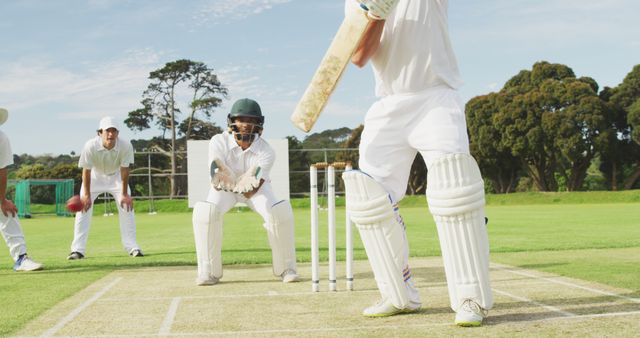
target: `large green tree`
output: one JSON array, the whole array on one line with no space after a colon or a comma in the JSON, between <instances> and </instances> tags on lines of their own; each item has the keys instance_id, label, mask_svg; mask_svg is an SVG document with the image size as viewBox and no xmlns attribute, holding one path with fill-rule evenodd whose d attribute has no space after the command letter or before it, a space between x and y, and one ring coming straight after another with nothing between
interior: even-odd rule
<instances>
[{"instance_id":1,"label":"large green tree","mask_svg":"<svg viewBox=\"0 0 640 338\"><path fill-rule=\"evenodd\" d=\"M531 70L524 70L509 80L500 92L505 97L494 117L495 126L499 126L501 147L510 150L513 156L520 158L527 172L540 191L556 191L561 187L572 192L581 188L590 163L596 154L600 142L604 142L600 136L602 131L607 128L605 116L607 107L597 94L598 86L592 78L576 78L572 69L565 65L543 62L535 63Z\"/></svg>"},{"instance_id":2,"label":"large green tree","mask_svg":"<svg viewBox=\"0 0 640 338\"><path fill-rule=\"evenodd\" d=\"M493 191L499 193L508 193L515 191L522 168L522 161L512 154L511 150L501 142L501 126L496 124L496 117L501 107L506 101L507 94L501 93L492 93L475 97L468 101L465 108L469 133L470 147L471 152L477 161L484 178L490 182Z\"/></svg>"},{"instance_id":3,"label":"large green tree","mask_svg":"<svg viewBox=\"0 0 640 338\"><path fill-rule=\"evenodd\" d=\"M608 120L610 125L610 131L608 148L603 154L601 168L614 190L618 190L620 182L623 189L632 189L640 179L640 65L636 65L618 86L614 88L606 88L600 96L611 105L611 114Z\"/></svg>"},{"instance_id":4,"label":"large green tree","mask_svg":"<svg viewBox=\"0 0 640 338\"><path fill-rule=\"evenodd\" d=\"M154 122L161 130L163 140L169 132L169 144L160 143L154 144L153 148L157 151L165 154L171 159L170 192L171 197L177 194L176 174L178 163L185 165L184 156L179 156L177 151L186 149L186 142L190 139L205 139L213 136L208 134L221 129L207 120L227 95L227 90L221 83L214 71L203 63L183 59L166 63L164 67L151 72L149 76L151 82L143 93L142 108L134 110L129 113L125 123L130 129L139 131L149 129ZM185 119L180 120L182 113L178 101L181 90L187 90L189 101L184 104L189 110ZM183 142L179 142L179 135L183 135Z\"/></svg>"}]
</instances>

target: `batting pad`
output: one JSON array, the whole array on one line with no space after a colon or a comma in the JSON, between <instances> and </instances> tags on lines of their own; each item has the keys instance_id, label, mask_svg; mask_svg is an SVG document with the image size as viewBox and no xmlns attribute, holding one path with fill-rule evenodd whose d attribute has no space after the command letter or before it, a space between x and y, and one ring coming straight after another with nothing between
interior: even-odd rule
<instances>
[{"instance_id":1,"label":"batting pad","mask_svg":"<svg viewBox=\"0 0 640 338\"><path fill-rule=\"evenodd\" d=\"M388 194L384 188L372 178L357 170L346 171L342 176L345 186L348 212L352 221L356 224L382 297L388 299L397 309L404 309L408 307L410 301L403 273L407 266L407 282L411 278L408 269L408 258L405 254L406 240L403 227L396 219Z\"/></svg>"},{"instance_id":2,"label":"batting pad","mask_svg":"<svg viewBox=\"0 0 640 338\"><path fill-rule=\"evenodd\" d=\"M282 200L274 205L271 210L269 222L264 225L268 233L268 237L272 252L272 262L274 275L279 276L288 269L296 271L296 257L295 248L294 225L293 213L291 205L288 200Z\"/></svg>"},{"instance_id":3,"label":"batting pad","mask_svg":"<svg viewBox=\"0 0 640 338\"><path fill-rule=\"evenodd\" d=\"M484 184L478 167L474 159L468 154L449 154L437 160L429 167L427 179L428 185L426 193L429 207L437 226L448 285L451 307L455 312L460 307L465 299L472 299L485 309L490 309L493 303L489 275L489 243L485 222L484 203Z\"/></svg>"},{"instance_id":4,"label":"batting pad","mask_svg":"<svg viewBox=\"0 0 640 338\"><path fill-rule=\"evenodd\" d=\"M215 204L206 202L198 202L194 205L192 218L196 249L198 269L198 276L206 280L211 276L221 278L223 274L222 269L222 259L221 254L223 229L223 214L220 212Z\"/></svg>"}]
</instances>

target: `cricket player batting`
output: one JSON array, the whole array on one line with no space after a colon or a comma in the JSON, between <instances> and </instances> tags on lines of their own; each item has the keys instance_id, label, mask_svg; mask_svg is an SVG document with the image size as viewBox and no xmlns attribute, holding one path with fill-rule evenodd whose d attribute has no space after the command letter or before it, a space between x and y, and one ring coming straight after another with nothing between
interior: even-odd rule
<instances>
[{"instance_id":1,"label":"cricket player batting","mask_svg":"<svg viewBox=\"0 0 640 338\"><path fill-rule=\"evenodd\" d=\"M343 174L345 184L348 212L358 229L381 295L380 302L363 310L363 316L380 317L417 311L421 306L419 294L415 287L408 261L409 248L404 225L396 204L404 197L412 163L419 151L428 168L426 197L438 230L449 293L450 305L455 314L455 323L460 326L480 326L493 304L489 275L489 246L484 209L484 185L477 163L470 155L463 104L456 90L462 83L449 37L447 22L448 0L345 0L346 13L365 10L371 19L351 59L354 64L361 67L370 62L375 75L377 100L366 113L359 151L359 171L350 171Z\"/></svg>"}]
</instances>

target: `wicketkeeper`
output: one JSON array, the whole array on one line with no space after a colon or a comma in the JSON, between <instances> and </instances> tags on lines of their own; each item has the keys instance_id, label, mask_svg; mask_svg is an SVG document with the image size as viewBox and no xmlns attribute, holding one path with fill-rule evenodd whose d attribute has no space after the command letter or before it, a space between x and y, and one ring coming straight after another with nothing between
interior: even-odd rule
<instances>
[{"instance_id":1,"label":"wicketkeeper","mask_svg":"<svg viewBox=\"0 0 640 338\"><path fill-rule=\"evenodd\" d=\"M296 261L293 214L289 201L277 199L273 192L269 177L270 172L275 160L275 152L261 136L264 125L264 119L259 104L254 100L243 98L234 103L228 116L228 131L214 136L210 140L208 157L210 168L211 187L206 201L196 203L193 212L193 222L198 266L197 285L214 285L223 277L221 252L223 227L223 215L237 203L242 202L261 215L264 221L263 226L267 232L272 252L273 274L282 278L285 283L299 281L296 266Z\"/></svg>"},{"instance_id":2,"label":"wicketkeeper","mask_svg":"<svg viewBox=\"0 0 640 338\"><path fill-rule=\"evenodd\" d=\"M346 0L346 11L367 11L371 21L351 61L360 67L371 61L376 81L376 94L379 99L367 111L359 151L359 170L343 174L346 188L348 211L358 228L382 298L378 303L364 310L364 316L377 317L417 311L421 306L420 296L414 286L408 262L408 244L405 234L405 227L396 206L404 196L412 162L419 151L428 167L427 200L438 229L448 287L451 308L456 312L455 323L461 326L479 326L493 303L489 277L489 245L484 212L484 185L476 161L470 156L463 104L456 90L462 83L448 33L447 0L360 0Z\"/></svg>"}]
</instances>

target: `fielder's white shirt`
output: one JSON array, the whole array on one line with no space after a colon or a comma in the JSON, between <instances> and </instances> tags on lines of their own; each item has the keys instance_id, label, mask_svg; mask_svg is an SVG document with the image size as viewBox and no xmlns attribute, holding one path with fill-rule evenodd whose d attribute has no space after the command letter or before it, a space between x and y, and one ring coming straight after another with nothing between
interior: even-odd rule
<instances>
[{"instance_id":1,"label":"fielder's white shirt","mask_svg":"<svg viewBox=\"0 0 640 338\"><path fill-rule=\"evenodd\" d=\"M13 155L11 149L10 142L7 136L0 130L0 169L5 168L13 164Z\"/></svg>"},{"instance_id":2,"label":"fielder's white shirt","mask_svg":"<svg viewBox=\"0 0 640 338\"><path fill-rule=\"evenodd\" d=\"M459 88L463 83L460 76L455 55L450 41L448 27L448 0L400 0L397 5L387 18L379 47L371 60L376 81L376 96L383 97L388 95L416 93L429 88L446 85L454 89ZM357 0L346 0L346 11L361 11Z\"/></svg>"},{"instance_id":3,"label":"fielder's white shirt","mask_svg":"<svg viewBox=\"0 0 640 338\"><path fill-rule=\"evenodd\" d=\"M89 169L103 175L112 175L119 173L120 167L127 167L134 162L134 153L132 144L128 140L118 137L115 146L109 150L104 147L100 136L95 137L86 142L79 159L78 167L85 169Z\"/></svg>"},{"instance_id":4,"label":"fielder's white shirt","mask_svg":"<svg viewBox=\"0 0 640 338\"><path fill-rule=\"evenodd\" d=\"M227 132L212 136L209 147L208 161L209 165L216 159L220 159L236 176L240 176L254 166L260 166L263 179L268 182L271 168L272 169L275 159L275 152L269 144L265 140L260 137L253 141L250 147L243 151L241 147L237 144L232 134Z\"/></svg>"}]
</instances>

